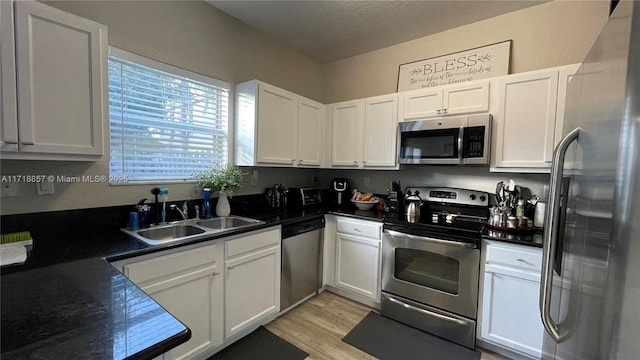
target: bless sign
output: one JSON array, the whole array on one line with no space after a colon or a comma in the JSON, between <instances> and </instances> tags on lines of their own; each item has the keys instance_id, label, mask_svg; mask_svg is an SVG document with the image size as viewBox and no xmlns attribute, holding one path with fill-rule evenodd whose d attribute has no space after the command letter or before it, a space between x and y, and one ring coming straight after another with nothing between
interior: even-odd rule
<instances>
[{"instance_id":1,"label":"bless sign","mask_svg":"<svg viewBox=\"0 0 640 360\"><path fill-rule=\"evenodd\" d=\"M400 65L398 79L398 91L402 91L457 83L504 75L508 75L509 65L509 59L511 40L451 54Z\"/></svg>"}]
</instances>

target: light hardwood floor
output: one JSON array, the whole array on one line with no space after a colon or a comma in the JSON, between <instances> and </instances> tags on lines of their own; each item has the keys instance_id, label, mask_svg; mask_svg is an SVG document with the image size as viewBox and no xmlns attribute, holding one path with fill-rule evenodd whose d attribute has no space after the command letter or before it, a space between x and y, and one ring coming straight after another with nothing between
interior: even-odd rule
<instances>
[{"instance_id":1,"label":"light hardwood floor","mask_svg":"<svg viewBox=\"0 0 640 360\"><path fill-rule=\"evenodd\" d=\"M378 311L327 291L324 291L315 297L298 306L265 326L268 330L308 353L306 360L322 360L377 359L372 356L340 340L345 336L371 311ZM497 354L483 350L481 350L481 360L504 360L505 358Z\"/></svg>"}]
</instances>

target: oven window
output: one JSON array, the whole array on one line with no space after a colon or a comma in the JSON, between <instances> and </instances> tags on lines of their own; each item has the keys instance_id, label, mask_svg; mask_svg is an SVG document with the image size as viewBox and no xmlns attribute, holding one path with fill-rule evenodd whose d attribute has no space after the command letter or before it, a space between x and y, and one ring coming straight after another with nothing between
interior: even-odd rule
<instances>
[{"instance_id":1,"label":"oven window","mask_svg":"<svg viewBox=\"0 0 640 360\"><path fill-rule=\"evenodd\" d=\"M403 132L401 135L401 154L402 158L409 159L458 158L458 137L459 129L443 129L441 130L434 130Z\"/></svg>"},{"instance_id":2,"label":"oven window","mask_svg":"<svg viewBox=\"0 0 640 360\"><path fill-rule=\"evenodd\" d=\"M448 257L433 253L419 250L403 248L395 248L395 262L394 277L398 279L426 287L438 290L455 295L458 295L460 264L458 260Z\"/></svg>"}]
</instances>

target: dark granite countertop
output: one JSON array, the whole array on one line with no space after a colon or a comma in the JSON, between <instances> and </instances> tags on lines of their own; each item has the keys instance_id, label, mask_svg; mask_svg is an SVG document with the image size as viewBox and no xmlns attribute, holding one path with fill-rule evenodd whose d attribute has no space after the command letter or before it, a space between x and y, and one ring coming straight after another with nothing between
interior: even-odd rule
<instances>
[{"instance_id":1,"label":"dark granite countertop","mask_svg":"<svg viewBox=\"0 0 640 360\"><path fill-rule=\"evenodd\" d=\"M482 239L501 241L521 245L541 248L543 244L543 234L541 230L522 232L511 232L492 229L485 227L482 232Z\"/></svg>"},{"instance_id":2,"label":"dark granite countertop","mask_svg":"<svg viewBox=\"0 0 640 360\"><path fill-rule=\"evenodd\" d=\"M32 217L46 223L42 230L32 231L34 246L25 264L1 267L1 353L2 359L44 358L87 359L151 359L190 339L190 330L176 319L107 262L193 244L196 242L175 243L164 246L149 246L131 238L116 227L101 227L97 229L64 226L46 217L46 213L3 218L3 227L8 228L34 223ZM315 208L296 211L273 211L247 216L266 221L263 225L196 241L201 242L267 227L286 224L321 217L326 213L379 221L383 218L375 211L365 211ZM65 214L63 216L78 220L79 214Z\"/></svg>"},{"instance_id":3,"label":"dark granite countertop","mask_svg":"<svg viewBox=\"0 0 640 360\"><path fill-rule=\"evenodd\" d=\"M190 330L104 260L99 258L91 258L9 274L2 276L1 311L2 359L151 359L189 340L191 336Z\"/></svg>"}]
</instances>

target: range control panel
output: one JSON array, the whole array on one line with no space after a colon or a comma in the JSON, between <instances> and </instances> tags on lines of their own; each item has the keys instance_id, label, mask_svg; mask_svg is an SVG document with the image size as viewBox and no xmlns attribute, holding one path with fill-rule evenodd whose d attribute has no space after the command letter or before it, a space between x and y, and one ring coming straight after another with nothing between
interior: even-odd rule
<instances>
[{"instance_id":1,"label":"range control panel","mask_svg":"<svg viewBox=\"0 0 640 360\"><path fill-rule=\"evenodd\" d=\"M485 192L465 189L449 188L410 187L407 187L405 191L405 198L410 197L420 197L421 201L446 203L462 205L467 205L487 207L489 203L489 194Z\"/></svg>"}]
</instances>

